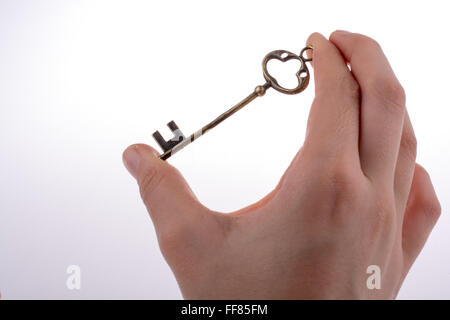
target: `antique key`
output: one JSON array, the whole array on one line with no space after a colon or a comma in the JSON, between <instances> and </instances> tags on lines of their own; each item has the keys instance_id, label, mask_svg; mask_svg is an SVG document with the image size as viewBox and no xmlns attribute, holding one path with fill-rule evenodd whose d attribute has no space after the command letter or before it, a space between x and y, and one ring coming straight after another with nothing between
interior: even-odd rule
<instances>
[{"instance_id":1,"label":"antique key","mask_svg":"<svg viewBox=\"0 0 450 320\"><path fill-rule=\"evenodd\" d=\"M304 51L314 49L311 47L306 47L301 50L299 55L283 50L272 51L265 56L262 63L263 75L266 81L263 85L257 86L252 93L240 102L197 131L191 134L187 139L174 121L170 121L167 125L175 136L169 140L167 142L157 130L152 135L164 152L160 155L160 159L165 160L192 142L251 102L257 97L264 95L267 89L272 88L280 92L287 94L297 94L304 90L308 85L310 76L306 63L313 60L308 58L304 57ZM281 86L275 78L268 72L267 67L268 62L273 59L277 59L283 62L293 59L299 60L301 64L300 68L296 73L298 84L295 88L289 89Z\"/></svg>"}]
</instances>

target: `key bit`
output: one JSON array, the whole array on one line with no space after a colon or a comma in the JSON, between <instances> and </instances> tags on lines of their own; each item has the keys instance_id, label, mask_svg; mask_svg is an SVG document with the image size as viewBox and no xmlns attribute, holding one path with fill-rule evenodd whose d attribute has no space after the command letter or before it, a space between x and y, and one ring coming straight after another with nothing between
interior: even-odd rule
<instances>
[{"instance_id":1,"label":"key bit","mask_svg":"<svg viewBox=\"0 0 450 320\"><path fill-rule=\"evenodd\" d=\"M308 86L310 75L306 63L313 60L303 56L306 50L313 50L313 47L306 47L301 50L299 55L283 50L279 50L273 51L266 55L262 62L263 74L266 81L263 85L257 86L252 93L237 104L197 131L191 134L187 139L174 121L170 121L167 125L173 133L174 137L167 141L162 136L157 130L153 134L154 138L163 151L163 154L160 155L160 159L165 160L210 130L248 104L256 98L265 94L266 90L272 87L276 90L285 94L296 94L303 91ZM276 79L268 72L267 67L268 61L275 59L285 62L292 59L299 60L301 64L300 69L295 73L299 84L294 88L286 88L280 85Z\"/></svg>"},{"instance_id":2,"label":"key bit","mask_svg":"<svg viewBox=\"0 0 450 320\"><path fill-rule=\"evenodd\" d=\"M155 139L164 152L168 151L185 139L185 137L174 121L170 121L167 125L172 132L174 133L174 137L167 141L163 138L159 131L155 131L153 134L154 139Z\"/></svg>"}]
</instances>

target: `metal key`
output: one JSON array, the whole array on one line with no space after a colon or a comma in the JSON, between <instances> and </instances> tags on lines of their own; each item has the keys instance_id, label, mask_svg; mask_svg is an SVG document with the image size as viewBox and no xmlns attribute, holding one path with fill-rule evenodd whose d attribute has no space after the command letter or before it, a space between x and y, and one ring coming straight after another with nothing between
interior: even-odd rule
<instances>
[{"instance_id":1,"label":"metal key","mask_svg":"<svg viewBox=\"0 0 450 320\"><path fill-rule=\"evenodd\" d=\"M248 104L256 98L265 94L266 90L272 87L276 90L285 94L297 94L304 90L308 85L310 76L306 63L313 60L308 58L304 57L304 51L314 49L311 47L304 47L301 51L299 55L283 50L272 51L265 56L262 63L263 73L266 82L262 85L257 86L251 94L234 106L203 127L186 138L174 121L170 121L167 125L174 134L174 137L167 141L162 136L157 130L153 134L154 138L163 150L163 154L160 155L160 159L165 160L210 130ZM295 88L289 89L281 86L275 78L268 72L267 67L268 62L273 59L277 59L283 62L294 59L299 60L301 64L300 68L296 74L298 80L298 84Z\"/></svg>"}]
</instances>

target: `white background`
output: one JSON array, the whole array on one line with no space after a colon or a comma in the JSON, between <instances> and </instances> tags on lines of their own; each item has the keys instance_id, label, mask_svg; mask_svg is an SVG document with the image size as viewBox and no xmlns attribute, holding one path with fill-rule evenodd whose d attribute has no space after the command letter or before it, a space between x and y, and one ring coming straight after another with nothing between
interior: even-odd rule
<instances>
[{"instance_id":1,"label":"white background","mask_svg":"<svg viewBox=\"0 0 450 320\"><path fill-rule=\"evenodd\" d=\"M450 48L448 38L449 22L446 1L222 1L34 1L0 0L0 290L4 299L25 298L181 298L176 282L159 251L152 224L138 194L137 186L122 165L121 153L131 143L142 142L157 146L150 134L158 129L168 138L167 122L174 119L185 134L189 134L243 98L263 81L260 64L265 54L271 50L284 49L299 52L311 32L318 31L328 36L335 28L368 34L380 42L407 94L407 103L419 143L418 160L430 172L443 208L442 217L405 282L398 298L450 298L450 219L448 215L450 179L449 66ZM171 159L182 172L202 202L213 209L228 212L257 201L273 188L303 141L307 116L314 89L312 84L303 94L288 97L272 90ZM80 265L82 272L82 287L79 292L66 289L66 267L72 264Z\"/></svg>"}]
</instances>

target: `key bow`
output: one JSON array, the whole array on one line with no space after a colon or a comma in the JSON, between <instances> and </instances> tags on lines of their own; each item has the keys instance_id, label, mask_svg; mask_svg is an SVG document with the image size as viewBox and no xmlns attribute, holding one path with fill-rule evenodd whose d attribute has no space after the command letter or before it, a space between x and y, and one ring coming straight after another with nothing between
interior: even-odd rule
<instances>
[{"instance_id":1,"label":"key bow","mask_svg":"<svg viewBox=\"0 0 450 320\"><path fill-rule=\"evenodd\" d=\"M305 50L309 49L309 47L305 47L299 55L293 53L285 50L276 50L269 53L265 56L262 63L263 73L264 77L271 87L280 92L287 94L295 94L299 93L305 89L308 85L310 76L309 71L307 67L305 62L311 59L304 58L303 54ZM299 70L295 73L298 80L298 85L294 88L286 88L280 85L276 79L269 72L267 68L267 63L272 60L276 59L282 62L285 62L294 59L300 61L301 65Z\"/></svg>"}]
</instances>

